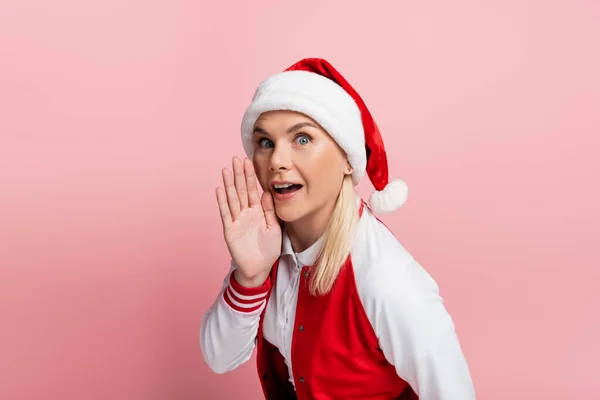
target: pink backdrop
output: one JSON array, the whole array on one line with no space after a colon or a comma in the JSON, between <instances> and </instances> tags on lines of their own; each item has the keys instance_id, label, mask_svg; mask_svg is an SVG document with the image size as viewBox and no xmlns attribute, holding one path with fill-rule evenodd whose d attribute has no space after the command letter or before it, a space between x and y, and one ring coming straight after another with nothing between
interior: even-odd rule
<instances>
[{"instance_id":1,"label":"pink backdrop","mask_svg":"<svg viewBox=\"0 0 600 400\"><path fill-rule=\"evenodd\" d=\"M398 212L383 218L407 248L436 278L456 324L480 400L598 399L600 281L598 243L600 221L598 180L600 139L600 3L591 0L374 2L312 1L195 2L191 1L57 1L3 0L0 6L0 389L1 399L260 399L253 360L229 375L213 375L203 362L197 338L201 315L213 300L229 264L213 193L223 166L242 152L239 136L240 117L258 81L305 56L327 57L363 95L379 124L388 148L392 175L405 180L410 188L408 203ZM366 180L358 189L365 195L372 189Z\"/></svg>"}]
</instances>

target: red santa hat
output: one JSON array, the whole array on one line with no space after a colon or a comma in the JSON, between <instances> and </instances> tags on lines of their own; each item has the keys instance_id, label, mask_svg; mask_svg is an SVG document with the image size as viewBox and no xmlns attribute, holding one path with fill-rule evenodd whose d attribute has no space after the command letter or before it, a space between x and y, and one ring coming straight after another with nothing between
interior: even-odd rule
<instances>
[{"instance_id":1,"label":"red santa hat","mask_svg":"<svg viewBox=\"0 0 600 400\"><path fill-rule=\"evenodd\" d=\"M252 158L254 149L252 137L256 120L264 112L278 110L288 110L303 113L321 125L345 152L353 169L352 177L354 185L358 184L366 172L376 190L369 197L369 206L377 213L391 212L399 208L406 200L408 192L407 185L400 179L388 180L388 163L383 141L377 126L361 97L334 67L325 60L317 58L308 58L299 61L285 70L266 79L257 88L251 103L246 110L242 120L241 130L243 147L248 157Z\"/></svg>"}]
</instances>

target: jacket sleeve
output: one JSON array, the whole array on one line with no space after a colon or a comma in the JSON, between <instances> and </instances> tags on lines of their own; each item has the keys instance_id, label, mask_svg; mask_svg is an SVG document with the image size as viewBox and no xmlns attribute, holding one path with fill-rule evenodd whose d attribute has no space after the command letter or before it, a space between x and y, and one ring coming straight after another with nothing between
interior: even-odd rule
<instances>
[{"instance_id":1,"label":"jacket sleeve","mask_svg":"<svg viewBox=\"0 0 600 400\"><path fill-rule=\"evenodd\" d=\"M370 282L364 295L365 309L377 335L381 349L389 362L395 366L398 375L409 384L420 400L475 400L475 393L468 366L457 337L453 320L447 311L439 294L438 286L422 267L413 259L407 268L385 268L389 273L382 273ZM403 270L408 273L396 272Z\"/></svg>"},{"instance_id":2,"label":"jacket sleeve","mask_svg":"<svg viewBox=\"0 0 600 400\"><path fill-rule=\"evenodd\" d=\"M247 288L239 284L235 279L233 274L235 267L232 261L231 267L223 282L222 288L211 306L205 313L202 318L200 330L200 344L204 359L214 373L225 373L233 370L250 359L255 343L260 316L265 307L267 294L271 284L269 277L261 287L253 288Z\"/></svg>"}]
</instances>

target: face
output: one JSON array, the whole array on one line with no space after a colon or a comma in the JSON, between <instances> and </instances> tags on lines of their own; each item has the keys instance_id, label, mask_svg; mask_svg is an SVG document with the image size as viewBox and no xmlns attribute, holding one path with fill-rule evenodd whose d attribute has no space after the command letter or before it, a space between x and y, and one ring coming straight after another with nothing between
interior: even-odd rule
<instances>
[{"instance_id":1,"label":"face","mask_svg":"<svg viewBox=\"0 0 600 400\"><path fill-rule=\"evenodd\" d=\"M343 151L326 131L310 118L300 113L289 111L271 111L261 115L255 123L253 164L259 181L263 190L272 192L277 216L285 222L294 222L318 213L324 209L332 209L341 188L344 175L351 174L352 170Z\"/></svg>"}]
</instances>

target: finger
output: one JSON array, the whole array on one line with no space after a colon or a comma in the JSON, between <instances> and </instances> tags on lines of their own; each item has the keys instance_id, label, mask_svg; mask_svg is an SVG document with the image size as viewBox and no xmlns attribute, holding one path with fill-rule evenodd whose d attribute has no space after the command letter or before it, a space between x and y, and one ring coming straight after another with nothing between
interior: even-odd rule
<instances>
[{"instance_id":1,"label":"finger","mask_svg":"<svg viewBox=\"0 0 600 400\"><path fill-rule=\"evenodd\" d=\"M239 201L234 184L234 180L230 170L224 167L223 172L223 180L225 187L225 191L228 203L229 209L234 222L240 213L240 205Z\"/></svg>"},{"instance_id":2,"label":"finger","mask_svg":"<svg viewBox=\"0 0 600 400\"><path fill-rule=\"evenodd\" d=\"M248 193L248 199L250 207L254 206L259 205L261 201L258 190L257 183L257 178L251 161L247 157L244 160L244 169L246 178L246 182Z\"/></svg>"},{"instance_id":3,"label":"finger","mask_svg":"<svg viewBox=\"0 0 600 400\"><path fill-rule=\"evenodd\" d=\"M274 206L274 202L271 194L269 191L265 191L262 196L261 201L265 216L266 222L268 227L272 227L278 225L278 221L275 212Z\"/></svg>"},{"instance_id":4,"label":"finger","mask_svg":"<svg viewBox=\"0 0 600 400\"><path fill-rule=\"evenodd\" d=\"M243 166L241 161L238 157L234 157L233 162L234 178L235 186L237 193L238 198L240 202L240 206L242 210L248 207L248 197L246 184L244 175L244 171Z\"/></svg>"},{"instance_id":5,"label":"finger","mask_svg":"<svg viewBox=\"0 0 600 400\"><path fill-rule=\"evenodd\" d=\"M221 218L224 231L228 229L232 224L232 219L227 201L226 195L222 187L216 187L216 196Z\"/></svg>"}]
</instances>

